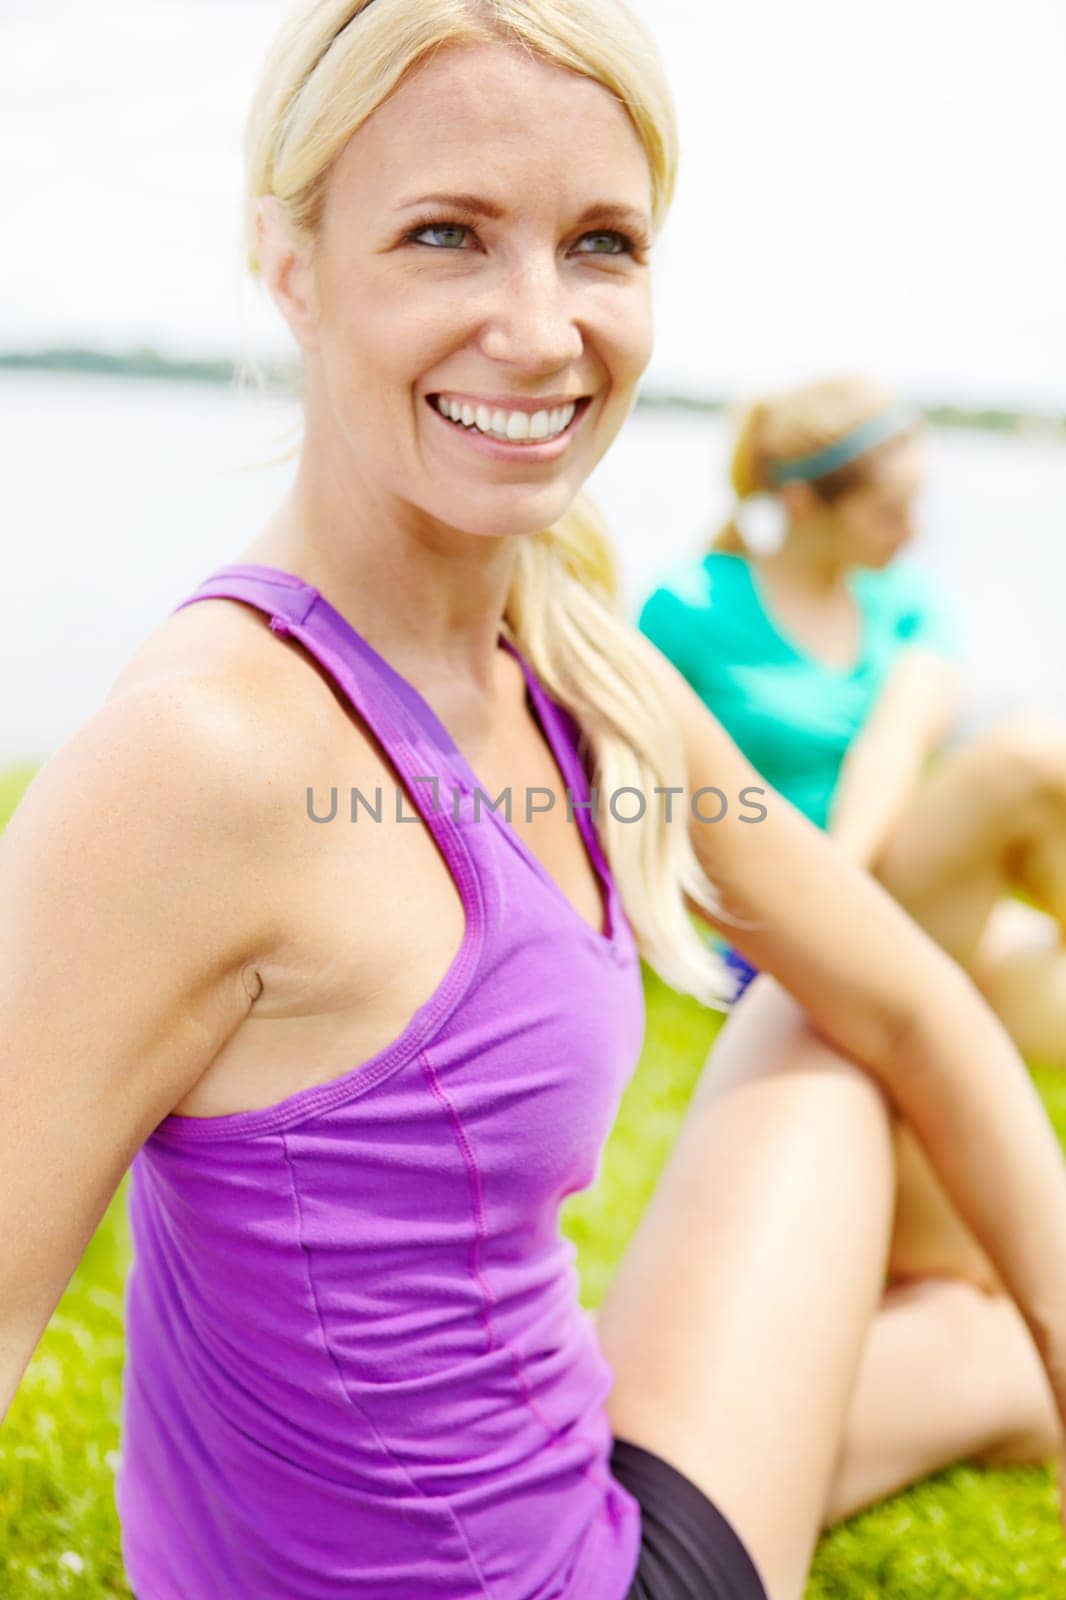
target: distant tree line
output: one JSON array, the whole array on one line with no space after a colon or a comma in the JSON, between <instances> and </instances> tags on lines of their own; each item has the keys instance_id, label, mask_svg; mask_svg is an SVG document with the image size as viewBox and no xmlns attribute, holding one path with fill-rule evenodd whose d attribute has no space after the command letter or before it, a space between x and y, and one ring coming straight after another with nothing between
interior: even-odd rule
<instances>
[{"instance_id":1,"label":"distant tree line","mask_svg":"<svg viewBox=\"0 0 1066 1600\"><path fill-rule=\"evenodd\" d=\"M230 358L174 358L146 345L124 351L108 351L78 347L60 347L21 351L0 351L0 369L75 373L229 385L236 385L243 365ZM999 432L1050 433L1066 437L1066 415L990 406L977 407L948 402L924 403L920 408L930 422L940 427L989 430ZM686 410L703 413L721 412L731 403L727 398L657 391L640 393L637 404L646 408ZM289 391L295 387L298 368L295 364L256 359L265 388Z\"/></svg>"}]
</instances>

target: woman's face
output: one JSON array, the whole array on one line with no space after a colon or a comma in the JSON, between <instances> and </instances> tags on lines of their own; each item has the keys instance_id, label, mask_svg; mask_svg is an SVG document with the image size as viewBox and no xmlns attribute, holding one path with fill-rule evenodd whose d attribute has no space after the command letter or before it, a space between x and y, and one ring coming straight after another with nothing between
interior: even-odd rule
<instances>
[{"instance_id":1,"label":"woman's face","mask_svg":"<svg viewBox=\"0 0 1066 1600\"><path fill-rule=\"evenodd\" d=\"M650 274L651 178L643 147L623 107L601 85L501 45L452 47L425 61L352 137L333 166L309 282L314 319L293 329L309 353L308 416L346 481L384 507L395 496L438 524L477 535L512 535L544 529L566 510L628 417L653 346ZM440 397L460 416L458 423L440 412ZM501 425L510 438L503 442L485 434Z\"/></svg>"},{"instance_id":2,"label":"woman's face","mask_svg":"<svg viewBox=\"0 0 1066 1600\"><path fill-rule=\"evenodd\" d=\"M830 515L834 531L846 558L858 566L884 568L915 535L919 495L927 474L926 447L923 440L911 438L883 449L870 482L848 492L831 504Z\"/></svg>"}]
</instances>

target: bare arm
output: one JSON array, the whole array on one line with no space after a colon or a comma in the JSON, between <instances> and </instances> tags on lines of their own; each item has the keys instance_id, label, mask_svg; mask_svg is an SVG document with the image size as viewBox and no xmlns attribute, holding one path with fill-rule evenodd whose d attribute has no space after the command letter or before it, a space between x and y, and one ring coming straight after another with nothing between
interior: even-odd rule
<instances>
[{"instance_id":1,"label":"bare arm","mask_svg":"<svg viewBox=\"0 0 1066 1600\"><path fill-rule=\"evenodd\" d=\"M707 918L758 967L770 973L796 998L817 1030L876 1077L918 1137L952 1200L991 1259L1031 1330L1066 1421L1066 1165L1042 1103L1013 1042L964 971L931 940L878 883L792 805L769 789L766 820L750 823L731 810L717 825L690 824L697 856L731 912L762 924L753 932ZM762 780L677 670L645 640L654 671L682 724L691 786L716 785L730 795Z\"/></svg>"},{"instance_id":2,"label":"bare arm","mask_svg":"<svg viewBox=\"0 0 1066 1600\"><path fill-rule=\"evenodd\" d=\"M253 1004L258 956L272 938L260 896L252 894L254 849L269 848L261 760L229 705L213 690L133 692L110 702L36 775L0 843L0 1241L0 1418L5 1414L29 1359L89 1239L138 1147L204 1071Z\"/></svg>"},{"instance_id":3,"label":"bare arm","mask_svg":"<svg viewBox=\"0 0 1066 1600\"><path fill-rule=\"evenodd\" d=\"M873 865L920 780L925 760L944 738L956 716L963 683L961 669L931 652L917 647L906 650L898 660L866 726L850 748L844 762L829 821L828 833L854 861L868 869Z\"/></svg>"}]
</instances>

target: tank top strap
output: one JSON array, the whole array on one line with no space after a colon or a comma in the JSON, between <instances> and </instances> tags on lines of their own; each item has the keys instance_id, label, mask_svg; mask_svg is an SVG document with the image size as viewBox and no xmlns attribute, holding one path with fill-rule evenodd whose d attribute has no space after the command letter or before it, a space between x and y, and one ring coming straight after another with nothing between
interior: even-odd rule
<instances>
[{"instance_id":1,"label":"tank top strap","mask_svg":"<svg viewBox=\"0 0 1066 1600\"><path fill-rule=\"evenodd\" d=\"M176 612L202 599L225 598L241 601L267 614L272 633L292 636L311 654L366 723L406 783L410 797L462 881L469 876L468 859L460 844L459 830L450 814L453 792L468 789L465 764L445 729L416 691L350 625L313 586L291 573L254 563L232 563L214 570L188 597L172 609Z\"/></svg>"},{"instance_id":2,"label":"tank top strap","mask_svg":"<svg viewBox=\"0 0 1066 1600\"><path fill-rule=\"evenodd\" d=\"M602 877L611 878L610 868L601 844L595 818L597 796L593 791L581 754L584 736L576 719L568 709L549 695L518 647L503 634L502 639L505 646L518 661L525 675L528 692L548 740L559 763L563 777L574 798L574 810L580 831L592 855L593 862Z\"/></svg>"}]
</instances>

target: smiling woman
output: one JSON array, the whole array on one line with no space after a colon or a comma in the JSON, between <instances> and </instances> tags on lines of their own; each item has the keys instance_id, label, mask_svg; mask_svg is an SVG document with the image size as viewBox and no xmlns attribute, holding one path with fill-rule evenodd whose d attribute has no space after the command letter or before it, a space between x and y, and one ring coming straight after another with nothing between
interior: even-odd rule
<instances>
[{"instance_id":1,"label":"smiling woman","mask_svg":"<svg viewBox=\"0 0 1066 1600\"><path fill-rule=\"evenodd\" d=\"M264 278L305 356L307 430L295 492L247 553L283 568L304 558L304 524L341 515L350 528L384 500L396 524L388 539L391 560L425 527L476 538L483 598L494 593L540 680L576 716L598 787L655 789L681 761L675 730L662 719L613 598L613 560L599 517L582 486L628 417L653 346L649 252L675 189L677 152L671 93L659 70L642 65L648 47L642 26L624 5L525 9L516 14L464 1L414 13L394 0L377 0L323 50L294 19L280 34L248 121L246 240L251 270ZM679 883L710 911L724 911L683 830L664 824L641 838L609 815L602 821L605 851L620 879L643 954L674 986L715 1004L730 994L730 979L693 931ZM403 579L424 626L442 606L442 565L413 563ZM339 485L324 460L345 446L349 482L344 509L325 503ZM337 594L350 579L321 549L314 577ZM347 20L351 6L309 8L316 30ZM539 108L526 127L517 114L524 101ZM484 151L492 150L492 182L486 182ZM611 673L589 670L594 661L611 661Z\"/></svg>"}]
</instances>

